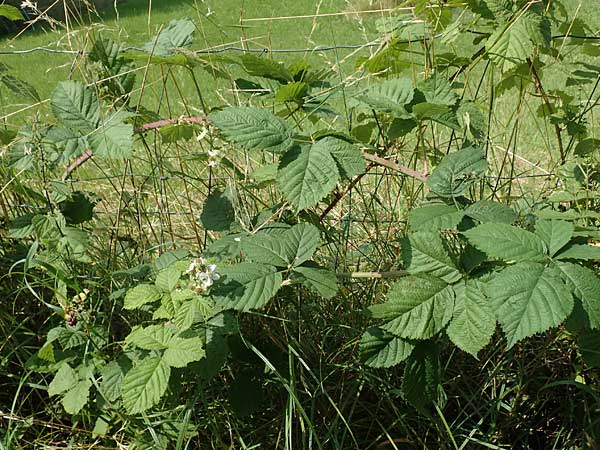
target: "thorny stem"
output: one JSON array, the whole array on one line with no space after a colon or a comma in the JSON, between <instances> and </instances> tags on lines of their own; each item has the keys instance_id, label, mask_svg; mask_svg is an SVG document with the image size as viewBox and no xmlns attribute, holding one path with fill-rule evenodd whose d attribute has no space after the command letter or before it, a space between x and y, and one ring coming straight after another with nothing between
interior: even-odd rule
<instances>
[{"instance_id":1,"label":"thorny stem","mask_svg":"<svg viewBox=\"0 0 600 450\"><path fill-rule=\"evenodd\" d=\"M366 152L362 152L363 158L376 164L381 165L400 172L408 176L424 182L428 179L427 174L419 172L410 168L393 162L386 159ZM200 117L188 117L190 118L167 119L162 120L141 125L141 126L134 129L134 133L141 133L163 127L169 125L179 123L192 123L199 124L208 122L206 118ZM92 150L87 150L84 154L76 159L66 170L63 176L63 180L67 179L71 174L93 156Z\"/></svg>"},{"instance_id":2,"label":"thorny stem","mask_svg":"<svg viewBox=\"0 0 600 450\"><path fill-rule=\"evenodd\" d=\"M547 94L544 89L534 64L531 58L527 58L527 62L530 68L535 84L537 90L541 96L550 114L554 114L554 109L551 103ZM554 126L557 138L560 155L561 164L564 164L566 161L566 156L562 140L561 129L559 125L555 122Z\"/></svg>"}]
</instances>

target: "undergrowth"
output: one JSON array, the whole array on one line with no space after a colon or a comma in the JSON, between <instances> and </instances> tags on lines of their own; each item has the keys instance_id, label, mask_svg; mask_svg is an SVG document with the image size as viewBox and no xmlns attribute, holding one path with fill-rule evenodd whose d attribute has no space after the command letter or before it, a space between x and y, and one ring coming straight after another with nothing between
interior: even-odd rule
<instances>
[{"instance_id":1,"label":"undergrowth","mask_svg":"<svg viewBox=\"0 0 600 450\"><path fill-rule=\"evenodd\" d=\"M56 83L48 100L6 65L0 65L3 109L0 209L2 216L0 340L0 448L225 448L344 449L597 448L598 437L600 316L597 112L599 22L593 7L585 1L418 1L392 5L379 15L347 13L370 42L359 48L336 42L327 49L279 54L245 42L242 49L195 51L207 14L166 22L144 46L133 46L82 16L72 42L75 47L69 78ZM18 19L18 11L2 4L0 14ZM12 97L28 103L18 108Z\"/></svg>"}]
</instances>

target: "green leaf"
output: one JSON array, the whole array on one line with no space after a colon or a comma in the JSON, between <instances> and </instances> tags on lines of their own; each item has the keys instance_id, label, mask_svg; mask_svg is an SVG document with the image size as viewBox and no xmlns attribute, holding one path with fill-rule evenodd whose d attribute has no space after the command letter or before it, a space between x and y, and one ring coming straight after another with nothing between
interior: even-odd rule
<instances>
[{"instance_id":1,"label":"green leaf","mask_svg":"<svg viewBox=\"0 0 600 450\"><path fill-rule=\"evenodd\" d=\"M501 259L518 261L533 260L540 260L544 258L546 253L546 246L540 237L526 230L506 224L496 223L484 223L463 233L468 239L471 244L491 257Z\"/></svg>"},{"instance_id":2,"label":"green leaf","mask_svg":"<svg viewBox=\"0 0 600 450\"><path fill-rule=\"evenodd\" d=\"M561 278L561 273L557 268L536 263L522 262L503 270L492 279L486 286L486 294L491 300L498 320L506 336L509 348L524 338L560 325L572 311L574 302L573 297Z\"/></svg>"},{"instance_id":3,"label":"green leaf","mask_svg":"<svg viewBox=\"0 0 600 450\"><path fill-rule=\"evenodd\" d=\"M414 349L414 345L407 341L394 336L379 328L369 328L363 335L360 341L359 347L361 358L367 366L378 368L388 368L396 365L402 362L408 358Z\"/></svg>"},{"instance_id":4,"label":"green leaf","mask_svg":"<svg viewBox=\"0 0 600 450\"><path fill-rule=\"evenodd\" d=\"M580 350L581 355L586 364L592 367L600 368L600 332L596 331L590 333L586 333L580 336L579 335L578 343Z\"/></svg>"},{"instance_id":5,"label":"green leaf","mask_svg":"<svg viewBox=\"0 0 600 450\"><path fill-rule=\"evenodd\" d=\"M518 218L517 214L513 209L499 203L492 201L481 200L469 206L465 210L465 214L481 223L485 223L489 222L511 224Z\"/></svg>"},{"instance_id":6,"label":"green leaf","mask_svg":"<svg viewBox=\"0 0 600 450\"><path fill-rule=\"evenodd\" d=\"M377 111L389 113L397 117L408 117L409 115L405 107L413 100L414 93L411 78L395 78L373 85L361 94L358 99Z\"/></svg>"},{"instance_id":7,"label":"green leaf","mask_svg":"<svg viewBox=\"0 0 600 450\"><path fill-rule=\"evenodd\" d=\"M574 244L565 248L562 252L555 256L555 259L562 260L567 259L590 260L600 260L600 247L590 245Z\"/></svg>"},{"instance_id":8,"label":"green leaf","mask_svg":"<svg viewBox=\"0 0 600 450\"><path fill-rule=\"evenodd\" d=\"M242 248L248 258L256 262L281 267L290 267L297 266L310 259L313 255L318 247L320 234L318 228L313 225L306 223L300 223L284 231L276 236L264 232L242 240Z\"/></svg>"},{"instance_id":9,"label":"green leaf","mask_svg":"<svg viewBox=\"0 0 600 450\"><path fill-rule=\"evenodd\" d=\"M31 101L36 103L41 101L40 97L36 89L32 85L25 81L15 77L13 75L4 73L6 74L0 74L0 81L9 89L15 94L25 98ZM0 9L1 7L4 5L0 5Z\"/></svg>"},{"instance_id":10,"label":"green leaf","mask_svg":"<svg viewBox=\"0 0 600 450\"><path fill-rule=\"evenodd\" d=\"M425 96L426 101L431 104L451 106L455 105L458 99L458 98L447 79L438 73L436 73L428 79L418 84L418 88Z\"/></svg>"},{"instance_id":11,"label":"green leaf","mask_svg":"<svg viewBox=\"0 0 600 450\"><path fill-rule=\"evenodd\" d=\"M168 267L159 271L156 277L155 286L164 292L171 292L175 289L178 284L182 274L180 269L174 265Z\"/></svg>"},{"instance_id":12,"label":"green leaf","mask_svg":"<svg viewBox=\"0 0 600 450\"><path fill-rule=\"evenodd\" d=\"M231 308L242 311L248 311L252 309L259 309L265 306L268 302L278 291L282 283L282 278L281 273L277 272L274 267L260 264L250 263L240 263L222 269L221 274L224 278L222 283L213 290L213 294L218 304L225 308Z\"/></svg>"},{"instance_id":13,"label":"green leaf","mask_svg":"<svg viewBox=\"0 0 600 450\"><path fill-rule=\"evenodd\" d=\"M291 131L286 122L263 109L248 107L229 107L219 111L209 113L209 119L221 132L227 139L248 149L260 149L278 153L283 152L291 146Z\"/></svg>"},{"instance_id":14,"label":"green leaf","mask_svg":"<svg viewBox=\"0 0 600 450\"><path fill-rule=\"evenodd\" d=\"M272 163L261 167L251 173L252 178L259 183L265 183L275 181L276 179L278 164Z\"/></svg>"},{"instance_id":15,"label":"green leaf","mask_svg":"<svg viewBox=\"0 0 600 450\"><path fill-rule=\"evenodd\" d=\"M80 330L74 329L71 327L60 329L58 336L58 340L64 350L68 350L85 344L88 339L86 335Z\"/></svg>"},{"instance_id":16,"label":"green leaf","mask_svg":"<svg viewBox=\"0 0 600 450\"><path fill-rule=\"evenodd\" d=\"M200 221L205 229L213 231L228 231L233 223L235 222L235 211L232 203L229 197L222 191L216 190L207 197L200 217Z\"/></svg>"},{"instance_id":17,"label":"green leaf","mask_svg":"<svg viewBox=\"0 0 600 450\"><path fill-rule=\"evenodd\" d=\"M100 110L98 100L93 90L76 81L62 81L54 91L51 98L51 107L55 117L68 127L85 131L91 131L96 129L100 120Z\"/></svg>"},{"instance_id":18,"label":"green leaf","mask_svg":"<svg viewBox=\"0 0 600 450\"><path fill-rule=\"evenodd\" d=\"M194 22L188 18L172 20L167 27L160 31L158 35L144 46L144 50L158 56L168 56L176 53L178 49L189 47L193 41L193 35L196 28Z\"/></svg>"},{"instance_id":19,"label":"green leaf","mask_svg":"<svg viewBox=\"0 0 600 450\"><path fill-rule=\"evenodd\" d=\"M284 247L283 240L278 236L273 236L265 233L261 233L250 237L242 239L242 249L248 259L259 263L281 267L288 267L289 263L288 255Z\"/></svg>"},{"instance_id":20,"label":"green leaf","mask_svg":"<svg viewBox=\"0 0 600 450\"><path fill-rule=\"evenodd\" d=\"M163 355L163 360L171 367L182 368L186 366L191 362L198 361L206 355L203 346L202 341L199 337L185 338L175 337L169 341L169 345Z\"/></svg>"},{"instance_id":21,"label":"green leaf","mask_svg":"<svg viewBox=\"0 0 600 450\"><path fill-rule=\"evenodd\" d=\"M0 7L0 17L4 17L11 21L18 21L25 20L21 12L17 7L11 5L3 4Z\"/></svg>"},{"instance_id":22,"label":"green leaf","mask_svg":"<svg viewBox=\"0 0 600 450\"><path fill-rule=\"evenodd\" d=\"M96 204L95 202L89 200L85 193L78 191L72 193L68 199L67 199L59 204L61 212L69 224L79 224L91 220L93 217L93 210Z\"/></svg>"},{"instance_id":23,"label":"green leaf","mask_svg":"<svg viewBox=\"0 0 600 450\"><path fill-rule=\"evenodd\" d=\"M444 120L444 116L451 112L450 108L448 106L435 104L426 102L422 102L417 104L412 107L412 112L417 119L421 120L430 119L438 121L443 124L452 127L456 126L446 120Z\"/></svg>"},{"instance_id":24,"label":"green leaf","mask_svg":"<svg viewBox=\"0 0 600 450\"><path fill-rule=\"evenodd\" d=\"M296 146L286 153L282 159L278 170L277 179L278 184L285 198L299 211L314 206L334 189L339 179L339 175L336 163L331 154L324 145L314 145Z\"/></svg>"},{"instance_id":25,"label":"green leaf","mask_svg":"<svg viewBox=\"0 0 600 450\"><path fill-rule=\"evenodd\" d=\"M488 344L496 328L496 319L490 302L485 296L482 291L482 287L475 283L467 283L469 284L456 286L455 289L456 298L454 308L453 317L447 329L447 333L452 342L462 350L476 357L478 352Z\"/></svg>"},{"instance_id":26,"label":"green leaf","mask_svg":"<svg viewBox=\"0 0 600 450\"><path fill-rule=\"evenodd\" d=\"M402 241L402 256L405 268L410 274L417 274L426 273L442 279L448 283L452 283L460 279L461 275L455 264L448 254L445 248L442 240L438 232L420 231L411 234Z\"/></svg>"},{"instance_id":27,"label":"green leaf","mask_svg":"<svg viewBox=\"0 0 600 450\"><path fill-rule=\"evenodd\" d=\"M56 361L54 353L54 347L52 343L48 342L45 344L38 350L37 355L40 359L50 362L54 363Z\"/></svg>"},{"instance_id":28,"label":"green leaf","mask_svg":"<svg viewBox=\"0 0 600 450\"><path fill-rule=\"evenodd\" d=\"M290 265L295 267L312 258L320 242L320 233L317 227L308 223L299 223L283 233L280 239L285 250L286 258Z\"/></svg>"},{"instance_id":29,"label":"green leaf","mask_svg":"<svg viewBox=\"0 0 600 450\"><path fill-rule=\"evenodd\" d=\"M414 350L406 362L402 384L402 390L407 401L411 403L416 409L422 413L426 413L430 404L434 402L437 398L437 389L440 383L440 376L439 359L434 345L430 342L418 343Z\"/></svg>"},{"instance_id":30,"label":"green leaf","mask_svg":"<svg viewBox=\"0 0 600 450\"><path fill-rule=\"evenodd\" d=\"M102 381L100 385L103 394L106 399L114 403L121 395L121 388L125 372L121 366L120 362L115 360L107 364L101 371Z\"/></svg>"},{"instance_id":31,"label":"green leaf","mask_svg":"<svg viewBox=\"0 0 600 450\"><path fill-rule=\"evenodd\" d=\"M536 223L535 232L545 243L548 249L548 253L552 257L562 248L568 243L573 235L574 227L572 223L558 220L547 221L543 220L538 220Z\"/></svg>"},{"instance_id":32,"label":"green leaf","mask_svg":"<svg viewBox=\"0 0 600 450\"><path fill-rule=\"evenodd\" d=\"M488 122L487 117L484 113L475 103L462 101L456 113L460 126L465 130L468 138L472 141L481 143L484 142L488 128Z\"/></svg>"},{"instance_id":33,"label":"green leaf","mask_svg":"<svg viewBox=\"0 0 600 450\"><path fill-rule=\"evenodd\" d=\"M412 210L409 215L409 225L412 230L427 231L435 231L451 229L456 229L458 225L462 220L465 213L454 206L442 204L435 204L433 205L426 205Z\"/></svg>"},{"instance_id":34,"label":"green leaf","mask_svg":"<svg viewBox=\"0 0 600 450\"><path fill-rule=\"evenodd\" d=\"M62 404L66 412L73 415L79 413L88 401L90 387L92 383L88 378L80 381L71 389L66 393L62 400Z\"/></svg>"},{"instance_id":35,"label":"green leaf","mask_svg":"<svg viewBox=\"0 0 600 450\"><path fill-rule=\"evenodd\" d=\"M274 98L279 102L283 103L288 102L295 102L299 104L303 103L304 99L308 93L308 85L303 82L291 82L291 83L281 86L278 90ZM248 56L248 54L244 56Z\"/></svg>"},{"instance_id":36,"label":"green leaf","mask_svg":"<svg viewBox=\"0 0 600 450\"><path fill-rule=\"evenodd\" d=\"M122 391L123 404L128 413L133 414L137 414L145 411L157 404L166 391L171 371L170 366L160 357L147 357L140 362L137 366L127 372L123 380Z\"/></svg>"},{"instance_id":37,"label":"green leaf","mask_svg":"<svg viewBox=\"0 0 600 450\"><path fill-rule=\"evenodd\" d=\"M145 284L141 284L129 290L126 295L124 301L124 309L134 309L144 305L150 303L160 300L162 293L156 286Z\"/></svg>"},{"instance_id":38,"label":"green leaf","mask_svg":"<svg viewBox=\"0 0 600 450\"><path fill-rule=\"evenodd\" d=\"M600 279L593 271L586 267L576 264L565 262L561 262L556 265L561 272L562 278L570 291L581 303L588 316L590 327L593 329L600 329Z\"/></svg>"},{"instance_id":39,"label":"green leaf","mask_svg":"<svg viewBox=\"0 0 600 450\"><path fill-rule=\"evenodd\" d=\"M549 21L542 16L528 11L523 14L519 14L516 19L505 27L498 27L488 39L485 45L486 50L489 57L503 72L511 69L523 63L528 58L532 57L536 47L546 47L549 43Z\"/></svg>"},{"instance_id":40,"label":"green leaf","mask_svg":"<svg viewBox=\"0 0 600 450\"><path fill-rule=\"evenodd\" d=\"M160 134L162 142L167 144L170 143L175 143L182 140L185 141L190 141L194 137L194 133L197 128L196 126L190 124L182 123L179 124L175 123L160 128Z\"/></svg>"},{"instance_id":41,"label":"green leaf","mask_svg":"<svg viewBox=\"0 0 600 450\"><path fill-rule=\"evenodd\" d=\"M239 58L244 69L249 75L272 79L281 83L292 82L294 81L292 76L282 63L276 62L267 57L259 56L249 53L247 53Z\"/></svg>"},{"instance_id":42,"label":"green leaf","mask_svg":"<svg viewBox=\"0 0 600 450\"><path fill-rule=\"evenodd\" d=\"M179 331L182 331L190 328L192 325L209 317L210 313L212 312L213 306L207 297L201 297L191 291L192 297L182 302L176 307L175 318L175 323Z\"/></svg>"},{"instance_id":43,"label":"green leaf","mask_svg":"<svg viewBox=\"0 0 600 450\"><path fill-rule=\"evenodd\" d=\"M126 337L125 341L127 345L134 345L145 350L163 350L168 348L170 340L173 338L174 333L172 329L162 325L151 325L144 328L134 328L132 332Z\"/></svg>"},{"instance_id":44,"label":"green leaf","mask_svg":"<svg viewBox=\"0 0 600 450\"><path fill-rule=\"evenodd\" d=\"M363 173L366 168L366 163L360 151L353 145L343 140L332 137L327 137L314 144L316 145L325 147L329 152L337 164L340 175L347 179L351 179Z\"/></svg>"},{"instance_id":45,"label":"green leaf","mask_svg":"<svg viewBox=\"0 0 600 450\"><path fill-rule=\"evenodd\" d=\"M427 339L443 329L450 320L452 316L454 301L454 291L444 282L438 278L424 275L406 277L394 284L388 294L388 301L381 305L374 305L369 308L374 318L392 319L383 325L382 328L399 337L414 339Z\"/></svg>"},{"instance_id":46,"label":"green leaf","mask_svg":"<svg viewBox=\"0 0 600 450\"><path fill-rule=\"evenodd\" d=\"M75 386L78 382L78 377L76 372L68 364L64 363L60 367L52 381L48 387L48 395L51 396L57 395L65 392L69 390Z\"/></svg>"},{"instance_id":47,"label":"green leaf","mask_svg":"<svg viewBox=\"0 0 600 450\"><path fill-rule=\"evenodd\" d=\"M99 156L116 159L128 158L131 157L133 148L133 125L122 122L130 115L123 112L117 112L107 119L101 121L98 129L89 137L89 141L94 153Z\"/></svg>"},{"instance_id":48,"label":"green leaf","mask_svg":"<svg viewBox=\"0 0 600 450\"><path fill-rule=\"evenodd\" d=\"M311 290L324 298L328 299L334 297L338 291L337 280L335 273L325 269L314 267L300 266L294 268L294 273L300 275L299 278L302 283Z\"/></svg>"},{"instance_id":49,"label":"green leaf","mask_svg":"<svg viewBox=\"0 0 600 450\"><path fill-rule=\"evenodd\" d=\"M468 147L451 154L446 155L427 180L427 184L434 193L442 197L456 197L462 194L478 179L482 176L487 169L487 162L484 151L477 147Z\"/></svg>"}]
</instances>

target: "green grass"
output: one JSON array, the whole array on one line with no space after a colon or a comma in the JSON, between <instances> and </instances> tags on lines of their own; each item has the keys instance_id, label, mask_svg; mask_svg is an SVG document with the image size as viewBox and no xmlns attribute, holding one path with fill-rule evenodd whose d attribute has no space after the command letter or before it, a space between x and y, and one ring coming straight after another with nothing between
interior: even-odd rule
<instances>
[{"instance_id":1,"label":"green grass","mask_svg":"<svg viewBox=\"0 0 600 450\"><path fill-rule=\"evenodd\" d=\"M366 32L355 16L326 14L337 14L344 10L346 2L342 0L329 0L321 2L319 9L312 0L285 2L285 8L279 0L271 0L258 2L234 0L187 1L183 0L153 2L150 10L146 0L128 0L115 11L108 10L94 20L102 23L91 26L75 23L70 28L53 31L46 25L37 25L34 31L27 32L17 37L5 37L0 44L0 50L20 50L38 47L74 50L85 49L89 44L88 33L93 32L113 37L124 47L139 47L150 41L160 29L174 19L189 17L195 21L198 28L192 50L214 49L223 46L246 46L251 48L268 49L313 48L319 46L347 44L361 44L376 37L373 21L385 12L366 15ZM4 56L2 61L11 67L13 75L30 83L37 89L42 99L47 99L58 82L73 76L77 77L80 60L70 55L65 55L37 52L33 54ZM332 64L349 54L351 50L341 50L336 53L276 55L277 60L289 61L307 57L313 61L325 59ZM193 86L188 77L178 76L183 97L195 96ZM211 77L199 72L198 77L202 87L206 87L210 97L216 88ZM2 102L10 111L24 105L20 100L9 93ZM322 13L322 17L305 17L277 20L281 16L309 16ZM350 63L343 67L349 71L354 69ZM239 52L227 52L229 56L239 55ZM361 54L367 54L365 49Z\"/></svg>"}]
</instances>

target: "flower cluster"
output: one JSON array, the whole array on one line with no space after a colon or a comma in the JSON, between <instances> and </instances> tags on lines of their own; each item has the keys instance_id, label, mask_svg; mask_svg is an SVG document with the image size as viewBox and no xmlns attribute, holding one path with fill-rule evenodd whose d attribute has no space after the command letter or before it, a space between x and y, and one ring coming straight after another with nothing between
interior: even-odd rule
<instances>
[{"instance_id":1,"label":"flower cluster","mask_svg":"<svg viewBox=\"0 0 600 450\"><path fill-rule=\"evenodd\" d=\"M84 303L89 293L89 289L84 289L83 291L73 297L70 305L67 305L64 309L65 315L65 319L69 325L74 326L77 324L78 317L85 311Z\"/></svg>"},{"instance_id":2,"label":"flower cluster","mask_svg":"<svg viewBox=\"0 0 600 450\"><path fill-rule=\"evenodd\" d=\"M215 149L211 149L207 151L208 155L208 167L215 167L219 164L221 157L219 151ZM202 130L196 137L197 142L200 142L206 138L209 134L209 130L208 126L203 126Z\"/></svg>"},{"instance_id":3,"label":"flower cluster","mask_svg":"<svg viewBox=\"0 0 600 450\"><path fill-rule=\"evenodd\" d=\"M219 280L220 276L217 272L217 268L215 264L208 264L206 260L200 257L193 260L190 264L186 272L192 282L192 288L199 293L204 293L213 285L215 281Z\"/></svg>"}]
</instances>

